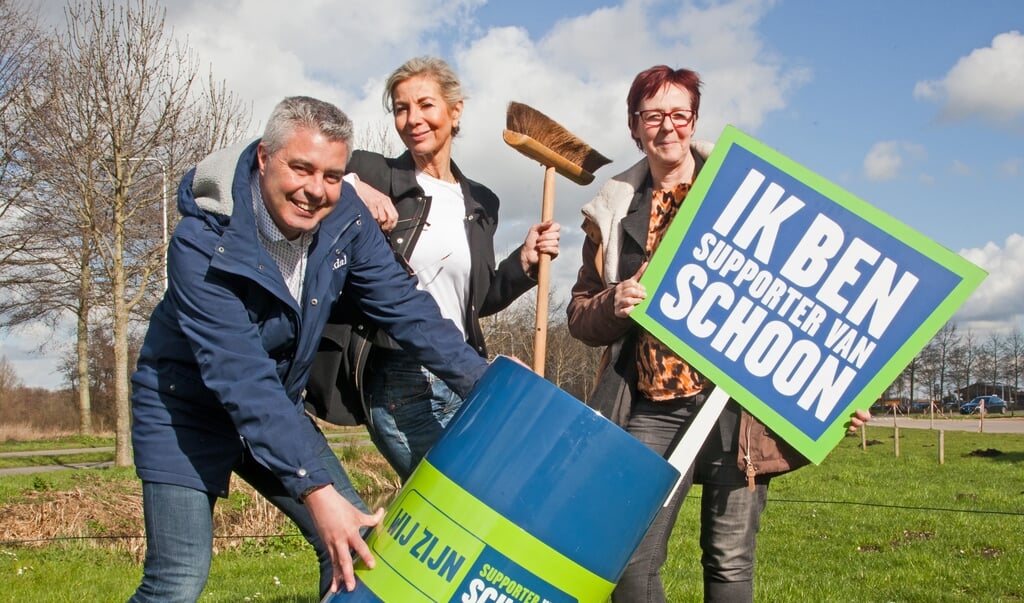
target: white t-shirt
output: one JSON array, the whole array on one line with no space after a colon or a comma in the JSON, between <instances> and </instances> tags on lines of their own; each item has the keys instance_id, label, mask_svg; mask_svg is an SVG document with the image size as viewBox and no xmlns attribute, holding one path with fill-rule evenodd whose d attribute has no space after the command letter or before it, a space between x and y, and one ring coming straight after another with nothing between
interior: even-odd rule
<instances>
[{"instance_id":1,"label":"white t-shirt","mask_svg":"<svg viewBox=\"0 0 1024 603\"><path fill-rule=\"evenodd\" d=\"M419 287L431 294L438 305L443 316L452 320L465 336L464 316L469 297L471 259L465 224L465 203L459 183L448 183L418 171L415 178L426 194L432 198L429 212L419 238L408 262L419 280Z\"/></svg>"}]
</instances>

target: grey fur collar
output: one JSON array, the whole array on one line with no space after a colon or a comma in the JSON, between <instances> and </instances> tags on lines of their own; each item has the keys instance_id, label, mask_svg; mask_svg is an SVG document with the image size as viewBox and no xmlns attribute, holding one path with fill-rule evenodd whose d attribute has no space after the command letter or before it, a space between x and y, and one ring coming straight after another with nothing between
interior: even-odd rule
<instances>
[{"instance_id":1,"label":"grey fur collar","mask_svg":"<svg viewBox=\"0 0 1024 603\"><path fill-rule=\"evenodd\" d=\"M192 186L193 192L197 204L204 212L227 216L231 216L233 212L232 186L239 158L244 150L257 139L252 139L215 151L197 164Z\"/></svg>"}]
</instances>

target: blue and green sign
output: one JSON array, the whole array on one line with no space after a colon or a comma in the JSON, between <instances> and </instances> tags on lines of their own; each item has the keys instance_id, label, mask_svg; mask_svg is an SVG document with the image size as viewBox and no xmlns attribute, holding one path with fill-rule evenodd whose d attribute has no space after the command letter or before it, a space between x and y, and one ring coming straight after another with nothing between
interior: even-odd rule
<instances>
[{"instance_id":1,"label":"blue and green sign","mask_svg":"<svg viewBox=\"0 0 1024 603\"><path fill-rule=\"evenodd\" d=\"M645 328L688 361L814 463L820 462L842 437L851 411L868 408L984 279L984 271L837 186L730 126L726 128L641 279L649 295L632 315Z\"/></svg>"}]
</instances>

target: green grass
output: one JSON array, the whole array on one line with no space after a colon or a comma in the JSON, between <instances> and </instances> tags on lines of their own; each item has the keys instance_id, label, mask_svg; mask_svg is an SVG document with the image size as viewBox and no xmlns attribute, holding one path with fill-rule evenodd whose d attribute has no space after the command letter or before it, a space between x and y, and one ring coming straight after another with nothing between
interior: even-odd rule
<instances>
[{"instance_id":1,"label":"green grass","mask_svg":"<svg viewBox=\"0 0 1024 603\"><path fill-rule=\"evenodd\" d=\"M818 466L807 467L773 480L758 542L755 592L757 601L928 602L1024 601L1024 436L949 431L945 433L945 464L938 464L938 431L900 429L900 457L894 455L893 429L870 425L868 450L860 449L860 437L848 437ZM699 600L701 585L698 540L699 487L695 487L685 505L673 536L670 561L664 572L671 601ZM987 457L971 453L996 449L1003 454Z\"/></svg>"},{"instance_id":2,"label":"green grass","mask_svg":"<svg viewBox=\"0 0 1024 603\"><path fill-rule=\"evenodd\" d=\"M900 429L900 457L894 457L893 428L871 425L868 431L869 447L862 451L860 436L845 438L821 465L808 467L773 480L759 538L755 593L758 602L973 603L1024 601L1024 436L950 431L945 433L945 464L938 464L938 437L936 431ZM71 540L40 547L0 543L0 601L123 601L131 594L141 575L141 567L134 555L87 540ZM291 535L250 541L215 555L208 585L201 601L316 602L316 562L302 539ZM701 579L697 541L699 485L683 506L663 573L671 602L700 601ZM130 468L99 472L75 471L0 478L0 504L17 502L25 490L73 489L84 479L135 480ZM355 447L339 453L347 458L357 454ZM999 451L997 456L980 456L976 452Z\"/></svg>"},{"instance_id":3,"label":"green grass","mask_svg":"<svg viewBox=\"0 0 1024 603\"><path fill-rule=\"evenodd\" d=\"M0 478L0 506L10 503L15 504L23 500L26 493L34 491L68 491L80 487L84 484L98 480L115 484L122 484L136 481L134 467L122 468L111 467L100 470L71 470L4 476Z\"/></svg>"},{"instance_id":4,"label":"green grass","mask_svg":"<svg viewBox=\"0 0 1024 603\"><path fill-rule=\"evenodd\" d=\"M79 542L68 542L41 548L0 548L0 602L63 602L67 603L125 601L132 595L141 578L141 566L127 553L93 546ZM209 580L200 601L211 603L250 601L281 603L317 602L318 569L314 554L301 537L278 540L275 546L253 545L214 556Z\"/></svg>"}]
</instances>

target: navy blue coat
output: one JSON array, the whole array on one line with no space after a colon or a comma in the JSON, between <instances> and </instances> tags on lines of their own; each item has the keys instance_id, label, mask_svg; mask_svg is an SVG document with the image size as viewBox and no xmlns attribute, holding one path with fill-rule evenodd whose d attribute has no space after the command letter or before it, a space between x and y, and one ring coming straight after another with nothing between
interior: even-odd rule
<instances>
[{"instance_id":1,"label":"navy blue coat","mask_svg":"<svg viewBox=\"0 0 1024 603\"><path fill-rule=\"evenodd\" d=\"M345 183L338 205L322 222L309 249L302 303L294 301L273 259L259 241L252 206L251 179L256 162L256 142L242 150L227 149L233 170L222 179L230 183L231 199L220 199L220 210L203 207L193 195L194 170L185 176L178 190L178 206L182 217L170 241L168 252L168 291L153 313L132 381L133 442L137 472L141 480L186 486L226 497L230 475L246 446L257 461L275 473L289 493L296 497L308 488L331 482L317 455L324 439L304 411L302 396L322 330L334 302L353 304L461 395L467 395L486 368L486 362L465 341L453 324L441 316L435 302L397 262L381 231L351 187Z\"/></svg>"}]
</instances>

